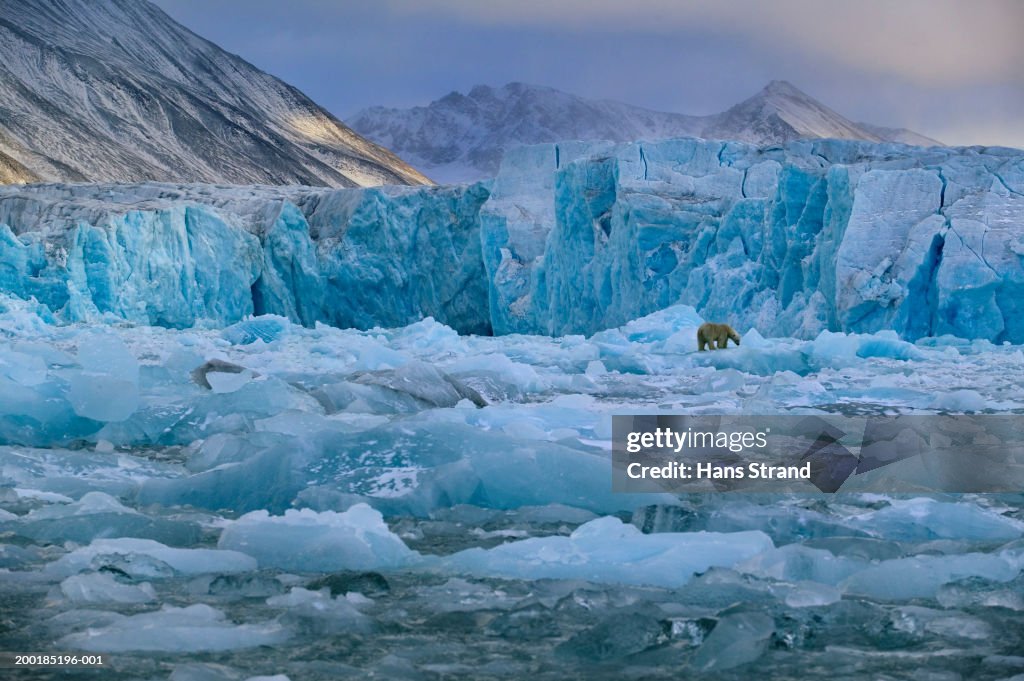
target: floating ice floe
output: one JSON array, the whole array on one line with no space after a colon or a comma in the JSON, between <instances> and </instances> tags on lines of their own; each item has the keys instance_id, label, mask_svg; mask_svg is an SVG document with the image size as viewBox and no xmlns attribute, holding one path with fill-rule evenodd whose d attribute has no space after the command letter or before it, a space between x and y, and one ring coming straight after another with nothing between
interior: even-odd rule
<instances>
[{"instance_id":1,"label":"floating ice floe","mask_svg":"<svg viewBox=\"0 0 1024 681\"><path fill-rule=\"evenodd\" d=\"M97 572L73 575L61 582L59 586L60 595L69 603L77 605L88 604L110 604L117 603L134 604L149 603L157 600L156 593L150 583L130 584L119 582L113 574Z\"/></svg>"},{"instance_id":2,"label":"floating ice floe","mask_svg":"<svg viewBox=\"0 0 1024 681\"><path fill-rule=\"evenodd\" d=\"M63 636L58 643L65 649L109 653L140 651L176 653L221 651L282 643L290 637L289 629L274 621L255 624L234 624L220 611L205 604L195 604L182 608L165 606L158 611L129 616L111 613L108 624Z\"/></svg>"},{"instance_id":3,"label":"floating ice floe","mask_svg":"<svg viewBox=\"0 0 1024 681\"><path fill-rule=\"evenodd\" d=\"M474 548L450 556L440 561L444 568L475 575L523 579L583 579L598 582L675 587L685 584L696 574L714 566L732 566L773 547L771 539L762 532L713 533L701 532L644 535L635 527L612 516L591 521L579 527L569 536L533 538L505 544L489 549Z\"/></svg>"},{"instance_id":4,"label":"floating ice floe","mask_svg":"<svg viewBox=\"0 0 1024 681\"><path fill-rule=\"evenodd\" d=\"M318 513L308 509L286 511L283 516L272 516L263 510L247 514L225 527L218 544L221 549L243 552L256 558L261 566L308 572L329 572L341 570L394 569L418 562L419 557L388 529L380 513L364 504L358 504L343 513L328 511Z\"/></svg>"},{"instance_id":5,"label":"floating ice floe","mask_svg":"<svg viewBox=\"0 0 1024 681\"><path fill-rule=\"evenodd\" d=\"M257 566L256 559L238 551L196 548L173 548L148 539L119 538L115 539L97 539L88 545L74 550L45 567L44 576L66 577L88 570L96 570L106 566L114 567L130 576L147 578L210 573L231 573L253 571Z\"/></svg>"},{"instance_id":6,"label":"floating ice floe","mask_svg":"<svg viewBox=\"0 0 1024 681\"><path fill-rule=\"evenodd\" d=\"M79 348L77 357L82 370L71 373L68 400L78 416L98 421L123 421L136 411L139 401L139 364L119 336L100 332L85 332L76 338Z\"/></svg>"},{"instance_id":7,"label":"floating ice floe","mask_svg":"<svg viewBox=\"0 0 1024 681\"><path fill-rule=\"evenodd\" d=\"M891 601L904 601L916 598L934 598L941 586L957 581L974 577L1000 582L1009 582L1019 575L1023 564L1019 555L1011 556L1003 554L969 553L943 556L923 555L885 561L874 565L867 565L838 584L843 592L851 595Z\"/></svg>"},{"instance_id":8,"label":"floating ice floe","mask_svg":"<svg viewBox=\"0 0 1024 681\"><path fill-rule=\"evenodd\" d=\"M698 670L706 672L725 670L741 666L757 660L765 651L775 630L774 620L769 615L759 612L737 612L721 618L699 648L694 659L694 665Z\"/></svg>"},{"instance_id":9,"label":"floating ice floe","mask_svg":"<svg viewBox=\"0 0 1024 681\"><path fill-rule=\"evenodd\" d=\"M39 541L74 541L84 543L107 537L140 537L178 546L194 544L198 541L200 533L199 526L192 522L166 519L147 515L125 506L113 497L103 492L94 491L85 493L79 501L61 505L50 505L32 511L5 526L0 518L0 526L19 535Z\"/></svg>"},{"instance_id":10,"label":"floating ice floe","mask_svg":"<svg viewBox=\"0 0 1024 681\"><path fill-rule=\"evenodd\" d=\"M972 503L960 502L944 502L929 498L893 499L884 508L853 516L848 524L869 534L899 541L923 541L940 538L961 540L967 542L1005 542L1024 536L1024 522L995 512Z\"/></svg>"},{"instance_id":11,"label":"floating ice floe","mask_svg":"<svg viewBox=\"0 0 1024 681\"><path fill-rule=\"evenodd\" d=\"M288 594L269 597L266 602L271 608L282 609L286 612L281 619L283 624L292 625L308 634L321 635L336 635L344 632L361 631L365 632L372 628L372 620L358 609L360 605L365 605L372 602L356 593L332 597L328 589L313 591L296 586Z\"/></svg>"}]
</instances>

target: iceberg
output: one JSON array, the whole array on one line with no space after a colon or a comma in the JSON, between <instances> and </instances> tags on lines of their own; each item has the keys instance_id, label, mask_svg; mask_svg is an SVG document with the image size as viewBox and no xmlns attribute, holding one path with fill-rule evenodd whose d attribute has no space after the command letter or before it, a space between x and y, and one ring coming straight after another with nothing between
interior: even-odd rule
<instances>
[{"instance_id":1,"label":"iceberg","mask_svg":"<svg viewBox=\"0 0 1024 681\"><path fill-rule=\"evenodd\" d=\"M373 627L371 619L359 611L358 606L371 602L355 594L348 596L343 595L332 598L327 589L312 591L296 586L288 594L273 596L267 599L267 605L273 608L280 608L286 611L281 620L285 625L293 626L307 634L318 635L336 635L352 631L367 632Z\"/></svg>"},{"instance_id":2,"label":"iceberg","mask_svg":"<svg viewBox=\"0 0 1024 681\"><path fill-rule=\"evenodd\" d=\"M195 523L169 520L145 515L124 505L108 494L92 490L83 495L80 500L68 504L48 506L33 510L15 522L5 524L0 518L0 527L24 537L28 537L40 542L51 541L73 541L87 543L94 539L110 537L137 537L150 539L177 546L192 545L200 539L200 529Z\"/></svg>"},{"instance_id":3,"label":"iceberg","mask_svg":"<svg viewBox=\"0 0 1024 681\"><path fill-rule=\"evenodd\" d=\"M915 598L935 598L941 586L966 578L979 577L999 582L1009 582L1020 574L1021 566L1004 556L979 553L967 553L953 556L940 556L924 555L884 561L876 565L868 566L845 579L839 585L844 593L882 600L904 601Z\"/></svg>"},{"instance_id":4,"label":"iceberg","mask_svg":"<svg viewBox=\"0 0 1024 681\"><path fill-rule=\"evenodd\" d=\"M970 503L958 502L944 502L929 498L905 499L894 499L886 507L857 516L850 520L850 524L868 533L895 540L910 541L924 541L937 538L979 542L1005 542L1024 537L1024 522Z\"/></svg>"},{"instance_id":5,"label":"iceberg","mask_svg":"<svg viewBox=\"0 0 1024 681\"><path fill-rule=\"evenodd\" d=\"M556 654L565 657L575 658L590 663L602 663L636 654L664 643L667 638L665 623L651 616L638 613L612 616L592 628L576 635L556 648Z\"/></svg>"}]
</instances>

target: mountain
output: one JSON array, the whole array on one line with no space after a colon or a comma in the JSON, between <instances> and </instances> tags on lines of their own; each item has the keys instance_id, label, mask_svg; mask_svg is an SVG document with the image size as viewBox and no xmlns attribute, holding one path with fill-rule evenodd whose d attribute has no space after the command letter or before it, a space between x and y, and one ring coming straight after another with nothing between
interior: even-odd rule
<instances>
[{"instance_id":1,"label":"mountain","mask_svg":"<svg viewBox=\"0 0 1024 681\"><path fill-rule=\"evenodd\" d=\"M551 88L513 82L500 88L477 85L466 95L454 92L426 106L407 109L372 107L355 114L348 122L354 130L402 155L439 181L466 181L495 175L505 150L517 145L572 140L604 139L619 142L689 136L738 140L758 144L779 144L802 138L830 138L896 142L939 147L941 143L905 129L893 129L852 122L785 81L772 81L760 92L724 112L707 116L695 116L650 110L618 102L583 98Z\"/></svg>"},{"instance_id":2,"label":"mountain","mask_svg":"<svg viewBox=\"0 0 1024 681\"><path fill-rule=\"evenodd\" d=\"M893 128L868 124L870 123L858 122L857 126L864 129L873 134L877 135L882 140L917 146L922 146L926 147L935 146L944 146L942 143L921 134L905 128Z\"/></svg>"},{"instance_id":3,"label":"mountain","mask_svg":"<svg viewBox=\"0 0 1024 681\"><path fill-rule=\"evenodd\" d=\"M758 93L722 113L708 117L702 127L701 137L736 140L759 144L779 144L802 138L860 139L870 141L883 141L878 135L861 127L825 106L786 81L772 81Z\"/></svg>"},{"instance_id":4,"label":"mountain","mask_svg":"<svg viewBox=\"0 0 1024 681\"><path fill-rule=\"evenodd\" d=\"M363 186L385 184L430 184L429 180L386 149L364 139L296 89L182 27L154 5L143 0L0 0L0 182L53 181L136 181L149 180L243 184L301 184L335 186Z\"/></svg>"},{"instance_id":5,"label":"mountain","mask_svg":"<svg viewBox=\"0 0 1024 681\"><path fill-rule=\"evenodd\" d=\"M438 181L462 181L495 175L505 150L516 145L569 140L605 139L624 141L656 136L663 137L699 134L700 118L652 111L617 102L589 100L551 88L512 83L497 89L482 85L474 87L467 95L453 92L427 106L403 110L375 107L360 112L348 122L355 131L390 148L400 148L409 161L430 170Z\"/></svg>"}]
</instances>

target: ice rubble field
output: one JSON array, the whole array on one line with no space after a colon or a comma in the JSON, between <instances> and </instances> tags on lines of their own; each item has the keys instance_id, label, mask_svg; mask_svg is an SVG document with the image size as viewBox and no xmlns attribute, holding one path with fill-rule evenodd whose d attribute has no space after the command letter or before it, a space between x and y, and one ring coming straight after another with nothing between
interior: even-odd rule
<instances>
[{"instance_id":1,"label":"ice rubble field","mask_svg":"<svg viewBox=\"0 0 1024 681\"><path fill-rule=\"evenodd\" d=\"M750 330L738 349L695 353L696 312L679 305L593 336L462 336L432 319L389 330L306 329L282 317L262 316L220 329L174 330L126 323L51 325L31 305L8 299L0 316L0 468L0 635L7 650L78 650L110 654L103 678L237 679L278 673L293 679L677 678L683 669L742 680L756 667L783 678L1000 679L1024 674L1024 497L1020 494L894 498L877 495L612 495L609 450L611 413L690 412L714 413L1024 411L1024 354L1021 347L945 336L909 343L886 331L864 336L824 332L812 340L767 339Z\"/></svg>"}]
</instances>

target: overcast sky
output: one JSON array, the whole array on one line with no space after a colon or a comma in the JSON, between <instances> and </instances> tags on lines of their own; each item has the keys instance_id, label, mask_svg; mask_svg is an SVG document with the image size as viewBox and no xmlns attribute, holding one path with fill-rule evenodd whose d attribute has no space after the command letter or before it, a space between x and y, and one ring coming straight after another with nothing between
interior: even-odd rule
<instances>
[{"instance_id":1,"label":"overcast sky","mask_svg":"<svg viewBox=\"0 0 1024 681\"><path fill-rule=\"evenodd\" d=\"M614 99L654 109L699 114L718 112L755 93L772 79L785 79L852 120L912 129L950 144L999 144L1024 147L1024 0L402 0L156 0L157 4L188 28L294 85L341 119L368 105L407 106L426 104L454 90L465 91L477 83L499 86L512 81L552 86L585 97Z\"/></svg>"}]
</instances>

